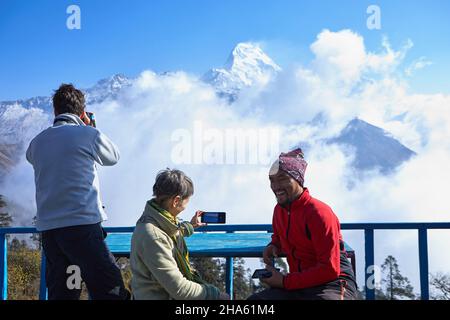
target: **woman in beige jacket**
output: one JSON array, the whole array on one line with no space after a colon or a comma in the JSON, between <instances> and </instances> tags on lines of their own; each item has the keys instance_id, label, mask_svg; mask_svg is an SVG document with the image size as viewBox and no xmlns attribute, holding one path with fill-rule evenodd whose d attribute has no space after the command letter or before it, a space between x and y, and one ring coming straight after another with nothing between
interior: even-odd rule
<instances>
[{"instance_id":1,"label":"woman in beige jacket","mask_svg":"<svg viewBox=\"0 0 450 320\"><path fill-rule=\"evenodd\" d=\"M143 214L137 223L132 238L130 260L132 275L131 285L134 299L158 299L162 300L173 299L189 300L200 299L206 300L217 299L229 299L228 295L220 292L218 288L204 282L198 274L190 268L189 255L184 238L193 234L194 229L203 225L200 221L201 211L197 211L190 222L180 222L177 217L186 207L193 192L193 182L182 171L166 169L162 171L157 175L153 190L154 198L147 202Z\"/></svg>"}]
</instances>

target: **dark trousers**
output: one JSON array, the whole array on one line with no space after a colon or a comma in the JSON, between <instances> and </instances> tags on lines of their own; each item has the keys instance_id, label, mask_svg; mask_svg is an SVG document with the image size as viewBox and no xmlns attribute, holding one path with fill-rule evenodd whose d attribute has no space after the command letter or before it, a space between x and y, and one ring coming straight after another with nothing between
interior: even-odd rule
<instances>
[{"instance_id":1,"label":"dark trousers","mask_svg":"<svg viewBox=\"0 0 450 320\"><path fill-rule=\"evenodd\" d=\"M82 278L86 285L91 299L96 300L121 300L129 298L129 293L125 288L119 267L116 262L114 257L109 250L105 242L106 234L100 223L88 225L74 226L45 231L42 234L42 242L47 264L46 275L46 279L48 290L48 296L49 300L77 300L80 298L81 288L73 288L67 283L73 280L74 271L74 267L79 269Z\"/></svg>"},{"instance_id":2,"label":"dark trousers","mask_svg":"<svg viewBox=\"0 0 450 320\"><path fill-rule=\"evenodd\" d=\"M351 281L347 282L337 280L320 286L296 290L290 290L275 288L270 288L254 294L249 297L248 300L359 300L358 293L355 285Z\"/></svg>"}]
</instances>

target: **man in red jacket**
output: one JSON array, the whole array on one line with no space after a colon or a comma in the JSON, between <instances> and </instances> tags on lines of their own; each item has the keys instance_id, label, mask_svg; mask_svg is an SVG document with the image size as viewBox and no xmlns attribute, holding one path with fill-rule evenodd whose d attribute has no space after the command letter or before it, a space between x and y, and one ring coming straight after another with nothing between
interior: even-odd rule
<instances>
[{"instance_id":1,"label":"man in red jacket","mask_svg":"<svg viewBox=\"0 0 450 320\"><path fill-rule=\"evenodd\" d=\"M357 287L354 274L350 263L347 258L341 233L339 220L328 205L310 196L308 189L303 187L304 183L304 176L307 165L300 148L287 153L281 153L278 160L272 165L269 175L272 189L278 202L274 210L273 219L273 233L271 243L264 249L263 256L268 270L272 272L272 277L260 279L271 288L253 295L248 299L271 299L332 300L357 299ZM272 267L273 258L282 254L286 255L290 272L284 275Z\"/></svg>"}]
</instances>

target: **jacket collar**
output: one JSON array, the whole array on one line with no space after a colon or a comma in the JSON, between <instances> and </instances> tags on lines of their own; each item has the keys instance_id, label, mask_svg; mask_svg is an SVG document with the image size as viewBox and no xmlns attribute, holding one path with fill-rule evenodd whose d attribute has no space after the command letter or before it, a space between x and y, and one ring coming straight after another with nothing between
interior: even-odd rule
<instances>
[{"instance_id":1,"label":"jacket collar","mask_svg":"<svg viewBox=\"0 0 450 320\"><path fill-rule=\"evenodd\" d=\"M179 232L181 227L179 222L176 217L173 222L158 211L157 206L155 207L153 198L152 200L147 201L144 211L141 217L138 221L138 223L147 223L151 222L155 224L166 233L171 237L176 236Z\"/></svg>"},{"instance_id":2,"label":"jacket collar","mask_svg":"<svg viewBox=\"0 0 450 320\"><path fill-rule=\"evenodd\" d=\"M291 210L297 208L301 207L307 204L307 203L311 198L308 188L304 188L302 193L297 199L293 201L285 207L278 204L277 205L286 210L289 209Z\"/></svg>"},{"instance_id":3,"label":"jacket collar","mask_svg":"<svg viewBox=\"0 0 450 320\"><path fill-rule=\"evenodd\" d=\"M69 113L63 113L65 114L61 114L55 117L54 122L54 126L58 126L66 124L73 124L83 126L85 126L85 124L77 115Z\"/></svg>"},{"instance_id":4,"label":"jacket collar","mask_svg":"<svg viewBox=\"0 0 450 320\"><path fill-rule=\"evenodd\" d=\"M304 190L303 192L298 199L293 202L292 205L299 206L304 206L311 198L308 188L304 188Z\"/></svg>"}]
</instances>

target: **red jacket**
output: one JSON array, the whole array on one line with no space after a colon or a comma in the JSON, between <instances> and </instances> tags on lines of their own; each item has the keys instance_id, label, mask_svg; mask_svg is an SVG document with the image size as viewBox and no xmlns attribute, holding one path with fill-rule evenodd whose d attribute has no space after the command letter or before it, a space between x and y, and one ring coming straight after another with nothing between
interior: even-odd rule
<instances>
[{"instance_id":1,"label":"red jacket","mask_svg":"<svg viewBox=\"0 0 450 320\"><path fill-rule=\"evenodd\" d=\"M339 220L328 205L310 196L309 192L306 187L301 196L286 208L277 204L274 210L272 244L279 248L287 257L290 273L284 277L283 285L285 289L291 290L312 287L325 284L340 278L355 280L351 266L347 259L340 230Z\"/></svg>"}]
</instances>

